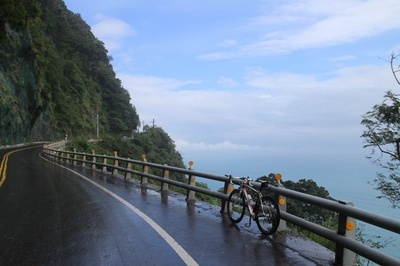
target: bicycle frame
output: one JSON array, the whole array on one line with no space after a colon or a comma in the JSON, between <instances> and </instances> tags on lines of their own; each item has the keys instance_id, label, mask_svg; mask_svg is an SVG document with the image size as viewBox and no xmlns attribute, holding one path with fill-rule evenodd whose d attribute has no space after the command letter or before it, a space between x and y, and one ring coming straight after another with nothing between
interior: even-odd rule
<instances>
[{"instance_id":1,"label":"bicycle frame","mask_svg":"<svg viewBox=\"0 0 400 266\"><path fill-rule=\"evenodd\" d=\"M240 191L244 193L246 201L247 201L247 206L251 217L254 218L253 215L253 206L257 205L263 195L262 195L261 191L257 190L250 185L246 183L249 180L245 180L240 186ZM249 195L252 197L251 194L248 193L247 189L249 189L257 195L257 200L256 198L255 202L253 198L253 202L250 202L249 199Z\"/></svg>"}]
</instances>

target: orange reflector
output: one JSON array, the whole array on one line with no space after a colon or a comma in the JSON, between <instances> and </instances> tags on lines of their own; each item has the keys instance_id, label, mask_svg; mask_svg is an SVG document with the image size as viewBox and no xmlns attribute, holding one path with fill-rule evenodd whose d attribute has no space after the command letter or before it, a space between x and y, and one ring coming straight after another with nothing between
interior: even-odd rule
<instances>
[{"instance_id":1,"label":"orange reflector","mask_svg":"<svg viewBox=\"0 0 400 266\"><path fill-rule=\"evenodd\" d=\"M279 200L279 204L282 205L286 204L285 203L285 199L284 198L280 198Z\"/></svg>"},{"instance_id":2,"label":"orange reflector","mask_svg":"<svg viewBox=\"0 0 400 266\"><path fill-rule=\"evenodd\" d=\"M277 180L281 180L282 176L280 173L277 173L275 176L275 177Z\"/></svg>"},{"instance_id":3,"label":"orange reflector","mask_svg":"<svg viewBox=\"0 0 400 266\"><path fill-rule=\"evenodd\" d=\"M353 231L355 226L353 222L347 222L346 225L346 229L350 231L351 231L352 229Z\"/></svg>"},{"instance_id":4,"label":"orange reflector","mask_svg":"<svg viewBox=\"0 0 400 266\"><path fill-rule=\"evenodd\" d=\"M227 189L229 193L233 191L234 187L233 189L233 186L228 186L228 189Z\"/></svg>"}]
</instances>

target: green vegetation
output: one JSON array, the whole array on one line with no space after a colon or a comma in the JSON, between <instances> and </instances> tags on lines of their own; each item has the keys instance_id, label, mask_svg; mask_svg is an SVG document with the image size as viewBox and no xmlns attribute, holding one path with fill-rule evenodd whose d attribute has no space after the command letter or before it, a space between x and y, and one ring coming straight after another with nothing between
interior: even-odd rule
<instances>
[{"instance_id":1,"label":"green vegetation","mask_svg":"<svg viewBox=\"0 0 400 266\"><path fill-rule=\"evenodd\" d=\"M139 118L134 107L131 103L129 93L123 88L112 67L111 60L103 43L92 34L90 28L80 16L69 11L62 0L23 0L19 1L5 0L0 3L0 114L2 118L0 130L0 144L9 144L34 140L49 140L62 138L66 133L71 136L81 136L89 137L95 134L97 117L99 115L99 126L102 133L122 136L130 133L139 125Z\"/></svg>"},{"instance_id":2,"label":"green vegetation","mask_svg":"<svg viewBox=\"0 0 400 266\"><path fill-rule=\"evenodd\" d=\"M287 212L294 215L302 218L306 220L325 227L335 231L337 231L337 220L338 222L337 214L331 211L306 203L293 199L287 200ZM289 181L280 181L285 188L315 196L327 199L334 200L329 194L329 193L324 187L318 186L316 182L310 179L301 179L297 182ZM288 226L291 230L298 232L316 242L332 250L335 250L335 243L315 234L289 223ZM260 177L256 181L264 180L272 184L276 183L275 175L271 173L267 176Z\"/></svg>"},{"instance_id":3,"label":"green vegetation","mask_svg":"<svg viewBox=\"0 0 400 266\"><path fill-rule=\"evenodd\" d=\"M12 28L18 31L22 30L26 28L29 20L38 16L40 12L40 7L36 1L26 0L21 0L17 1L11 0L2 0L0 3L0 41L6 38L5 25L8 24Z\"/></svg>"},{"instance_id":4,"label":"green vegetation","mask_svg":"<svg viewBox=\"0 0 400 266\"><path fill-rule=\"evenodd\" d=\"M400 99L398 94L388 91L384 96L383 102L374 106L371 111L367 112L363 117L361 124L366 127L361 137L365 140L365 148L372 147L371 154L368 158L374 163L378 164L384 171L383 173L378 173L377 178L373 180L376 190L380 191L381 195L379 198L385 198L391 203L393 208L400 208L400 123ZM400 81L397 76L400 70L400 66L395 66L395 62L400 55L392 54L390 61L392 73L398 85L400 85Z\"/></svg>"},{"instance_id":5,"label":"green vegetation","mask_svg":"<svg viewBox=\"0 0 400 266\"><path fill-rule=\"evenodd\" d=\"M375 249L380 249L384 248L388 246L396 240L391 237L388 239L384 239L382 243L381 241L381 237L382 236L369 234L365 232L365 226L366 225L362 224L361 225L357 227L356 237L358 241ZM375 264L369 260L363 257L358 255L357 257L357 261L358 265L377 265Z\"/></svg>"},{"instance_id":6,"label":"green vegetation","mask_svg":"<svg viewBox=\"0 0 400 266\"><path fill-rule=\"evenodd\" d=\"M90 143L83 137L76 137L69 142L66 148L69 150L75 149L80 152L91 153L93 149L96 154L111 155L116 151L119 157L137 160L142 160L142 155L145 155L148 162L164 165L165 164L180 168L186 168L182 160L182 156L176 149L175 143L170 137L162 128L145 126L142 133L134 132L131 138L124 138L112 136L107 136L98 142ZM219 205L221 200L198 193L196 195L197 199L208 202L212 204ZM170 179L188 183L188 179L185 175L173 172L169 172ZM163 176L162 169L150 168L149 173L159 176ZM179 193L186 194L186 190L181 188L170 185L170 189ZM209 189L206 183L196 182L196 186ZM155 184L159 186L159 182L149 179L149 183ZM139 178L139 176L133 176L133 178ZM136 169L134 170L142 171L142 169Z\"/></svg>"}]
</instances>

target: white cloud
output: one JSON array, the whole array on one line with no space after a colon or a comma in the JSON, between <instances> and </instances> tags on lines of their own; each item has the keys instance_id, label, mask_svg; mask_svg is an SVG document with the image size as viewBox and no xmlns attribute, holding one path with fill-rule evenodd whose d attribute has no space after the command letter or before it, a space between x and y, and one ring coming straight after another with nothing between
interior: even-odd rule
<instances>
[{"instance_id":1,"label":"white cloud","mask_svg":"<svg viewBox=\"0 0 400 266\"><path fill-rule=\"evenodd\" d=\"M237 45L237 41L233 39L226 39L228 40L224 40L220 45L220 46L225 48L227 47L231 47Z\"/></svg>"},{"instance_id":2,"label":"white cloud","mask_svg":"<svg viewBox=\"0 0 400 266\"><path fill-rule=\"evenodd\" d=\"M125 87L130 91L133 101L143 120L149 121L154 118L157 125L164 128L176 142L179 151L185 154L200 152L213 152L220 151L226 154L251 151L257 154L267 153L294 154L348 153L355 149L362 149L360 138L362 131L361 116L382 99L384 91L396 88L387 65L379 66L371 66L367 65L341 69L323 78L318 76L289 73L270 73L261 69L249 70L246 77L246 84L238 84L234 90L211 90L206 88L191 90L192 85L198 87L201 81L183 81L155 77L119 75Z\"/></svg>"},{"instance_id":3,"label":"white cloud","mask_svg":"<svg viewBox=\"0 0 400 266\"><path fill-rule=\"evenodd\" d=\"M216 143L194 142L190 143L184 140L179 140L175 141L175 143L179 151L180 149L184 150L205 151L209 152L211 151L215 152L218 151L222 151L225 153L231 151L240 151L257 150L261 148L260 146L253 146L242 144L231 143L230 141L225 141L218 143Z\"/></svg>"},{"instance_id":4,"label":"white cloud","mask_svg":"<svg viewBox=\"0 0 400 266\"><path fill-rule=\"evenodd\" d=\"M337 63L348 61L351 61L356 59L357 58L353 55L343 55L341 56L332 58L331 61Z\"/></svg>"},{"instance_id":5,"label":"white cloud","mask_svg":"<svg viewBox=\"0 0 400 266\"><path fill-rule=\"evenodd\" d=\"M218 79L217 83L222 85L235 86L237 85L237 82L234 80L233 79L222 76Z\"/></svg>"},{"instance_id":6,"label":"white cloud","mask_svg":"<svg viewBox=\"0 0 400 266\"><path fill-rule=\"evenodd\" d=\"M119 74L120 78L127 82L129 84L134 84L134 88L144 93L148 93L155 94L159 93L162 91L171 91L178 90L183 87L188 85L192 85L201 83L201 80L191 80L183 81L171 78L166 78L151 76L139 75Z\"/></svg>"},{"instance_id":7,"label":"white cloud","mask_svg":"<svg viewBox=\"0 0 400 266\"><path fill-rule=\"evenodd\" d=\"M121 42L122 42L124 38L131 37L136 35L136 31L127 23L122 20L114 18L110 18L100 15L96 17L97 22L91 27L94 34L105 43L106 48L110 51L117 49L121 46Z\"/></svg>"},{"instance_id":8,"label":"white cloud","mask_svg":"<svg viewBox=\"0 0 400 266\"><path fill-rule=\"evenodd\" d=\"M375 0L325 1L297 0L276 6L271 12L270 3L261 16L252 19L248 25L243 27L244 30L258 32L259 39L254 39L246 44L227 51L221 51L200 55L199 58L203 60L217 60L229 58L262 56L286 53L302 49L331 46L348 43L380 34L400 27L400 6L396 0Z\"/></svg>"}]
</instances>

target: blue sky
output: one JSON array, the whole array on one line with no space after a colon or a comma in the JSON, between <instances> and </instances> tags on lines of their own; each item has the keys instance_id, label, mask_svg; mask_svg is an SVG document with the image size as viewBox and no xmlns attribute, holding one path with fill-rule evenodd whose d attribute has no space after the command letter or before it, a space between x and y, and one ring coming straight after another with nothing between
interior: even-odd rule
<instances>
[{"instance_id":1,"label":"blue sky","mask_svg":"<svg viewBox=\"0 0 400 266\"><path fill-rule=\"evenodd\" d=\"M154 118L157 126L162 127L174 140L186 163L193 159L194 169L219 174L230 173L235 175L256 177L273 172L281 172L284 179L312 178L327 188L337 188L341 182L348 181L347 192L352 191L361 178L366 182L374 177L377 170L365 157L369 152L363 148L361 116L382 100L385 91L400 89L393 79L388 61L392 52L400 51L400 6L397 0L348 0L326 1L303 0L235 1L201 1L173 0L169 1L115 0L65 0L67 7L72 11L81 15L98 38L103 41L113 59L113 68L129 93L142 121L149 125Z\"/></svg>"}]
</instances>

